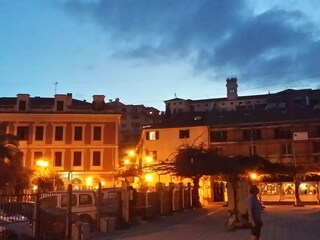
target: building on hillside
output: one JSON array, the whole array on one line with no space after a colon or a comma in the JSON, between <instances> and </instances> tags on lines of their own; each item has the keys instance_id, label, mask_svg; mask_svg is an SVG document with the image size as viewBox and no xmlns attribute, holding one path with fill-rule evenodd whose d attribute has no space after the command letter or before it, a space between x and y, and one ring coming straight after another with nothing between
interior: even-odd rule
<instances>
[{"instance_id":1,"label":"building on hillside","mask_svg":"<svg viewBox=\"0 0 320 240\"><path fill-rule=\"evenodd\" d=\"M5 133L16 135L19 139L21 151L24 153L23 162L24 166L30 169L34 169L38 167L36 164L38 160L43 160L48 162L50 168L63 177L65 184L72 183L75 187L80 188L87 186L93 186L100 182L108 186L112 186L114 174L116 173L118 164L118 132L120 120L120 115L115 113L107 107L103 95L94 95L92 103L78 100L72 98L72 93L66 94L57 94L52 98L32 97L28 94L19 94L15 97L4 97L0 98L0 117Z\"/></svg>"},{"instance_id":2,"label":"building on hillside","mask_svg":"<svg viewBox=\"0 0 320 240\"><path fill-rule=\"evenodd\" d=\"M183 142L193 143L195 138L208 147L213 148L221 155L232 156L243 155L247 156L257 154L268 159L273 162L304 164L320 164L320 90L305 89L295 90L290 89L271 94L244 96L239 97L237 93L237 78L227 79L227 97L201 100L185 100L176 98L166 101L166 116L161 123L161 128L157 125L144 129L140 144L141 154L141 166L147 164L144 159L152 152L156 152L159 160L167 159L171 153L177 152L179 148L183 148ZM209 186L212 190L207 197L209 201L221 199L221 196L216 196L220 188L213 188L214 182ZM201 121L196 127L188 122L187 116L201 116ZM188 130L190 131L185 140L180 138L182 132ZM287 186L277 186L277 193ZM191 131L196 134L191 136ZM298 137L301 141L295 141ZM174 120L179 118L181 121Z\"/></svg>"},{"instance_id":3,"label":"building on hillside","mask_svg":"<svg viewBox=\"0 0 320 240\"><path fill-rule=\"evenodd\" d=\"M141 135L141 131L143 126L151 125L159 121L160 115L160 111L155 108L151 107L147 107L143 105L139 105L125 104L120 102L119 98L116 98L115 101L110 100L107 104L108 108L113 110L121 115L121 119L119 129L119 163L121 167L127 158L128 152L135 149L140 139Z\"/></svg>"}]
</instances>

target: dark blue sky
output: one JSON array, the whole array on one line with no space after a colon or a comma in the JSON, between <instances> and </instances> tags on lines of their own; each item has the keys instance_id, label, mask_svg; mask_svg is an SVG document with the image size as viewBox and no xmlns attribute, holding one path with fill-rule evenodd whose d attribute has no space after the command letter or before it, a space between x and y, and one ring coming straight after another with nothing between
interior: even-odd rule
<instances>
[{"instance_id":1,"label":"dark blue sky","mask_svg":"<svg viewBox=\"0 0 320 240\"><path fill-rule=\"evenodd\" d=\"M309 0L299 1L211 0L62 0L45 1L41 0L1 0L0 5L0 79L2 84L0 96L14 96L18 93L28 93L32 96L52 96L56 93L64 93L71 92L75 98L91 101L94 94L102 94L106 96L106 100L118 98L126 104L142 104L164 109L163 101L175 97L197 99L226 96L225 79L231 76L238 76L239 95L246 95L280 91L289 88L320 88L320 28L320 2Z\"/></svg>"}]
</instances>

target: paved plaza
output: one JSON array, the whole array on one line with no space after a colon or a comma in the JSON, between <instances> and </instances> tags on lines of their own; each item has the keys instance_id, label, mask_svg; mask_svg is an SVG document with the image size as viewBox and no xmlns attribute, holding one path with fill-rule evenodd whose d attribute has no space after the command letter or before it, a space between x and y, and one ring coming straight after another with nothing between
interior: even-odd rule
<instances>
[{"instance_id":1,"label":"paved plaza","mask_svg":"<svg viewBox=\"0 0 320 240\"><path fill-rule=\"evenodd\" d=\"M227 216L227 208L217 205L200 209L190 210L179 213L175 213L173 216L161 217L145 222L138 226L132 226L126 230L117 230L115 233L96 236L91 239L97 240L110 240L114 239L129 240L184 240L188 239L205 240L243 240L250 239L250 229L237 229L233 231L228 231L224 226ZM280 206L267 206L263 214L264 225L262 231L261 240L320 240L320 207L315 205L313 206L297 207L286 205Z\"/></svg>"}]
</instances>

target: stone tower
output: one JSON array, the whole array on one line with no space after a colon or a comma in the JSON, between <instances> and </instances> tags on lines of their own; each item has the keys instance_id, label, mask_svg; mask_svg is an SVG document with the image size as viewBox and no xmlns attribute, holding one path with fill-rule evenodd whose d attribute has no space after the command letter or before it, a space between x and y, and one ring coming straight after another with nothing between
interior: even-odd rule
<instances>
[{"instance_id":1,"label":"stone tower","mask_svg":"<svg viewBox=\"0 0 320 240\"><path fill-rule=\"evenodd\" d=\"M226 82L227 92L227 99L229 100L233 100L237 99L238 96L237 91L238 86L237 83L237 78L235 77L230 77L232 78L227 78Z\"/></svg>"}]
</instances>

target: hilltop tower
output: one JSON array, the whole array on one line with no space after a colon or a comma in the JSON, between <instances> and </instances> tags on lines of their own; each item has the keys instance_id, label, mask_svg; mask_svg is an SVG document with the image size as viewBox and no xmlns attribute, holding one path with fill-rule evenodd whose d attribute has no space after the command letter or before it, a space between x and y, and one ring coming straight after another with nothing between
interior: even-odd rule
<instances>
[{"instance_id":1,"label":"hilltop tower","mask_svg":"<svg viewBox=\"0 0 320 240\"><path fill-rule=\"evenodd\" d=\"M237 83L237 78L235 77L230 77L232 78L227 78L226 82L227 92L227 99L229 100L233 100L237 99L238 96L237 91L238 86Z\"/></svg>"}]
</instances>

